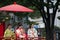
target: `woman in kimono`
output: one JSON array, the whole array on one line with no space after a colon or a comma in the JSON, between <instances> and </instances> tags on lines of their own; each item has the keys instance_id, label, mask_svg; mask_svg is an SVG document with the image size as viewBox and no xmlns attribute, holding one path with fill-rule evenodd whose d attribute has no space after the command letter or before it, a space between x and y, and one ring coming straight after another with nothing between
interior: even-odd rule
<instances>
[{"instance_id":1,"label":"woman in kimono","mask_svg":"<svg viewBox=\"0 0 60 40\"><path fill-rule=\"evenodd\" d=\"M31 24L29 27L28 32L28 36L29 40L34 40L38 38L37 30L33 27L35 25Z\"/></svg>"},{"instance_id":2,"label":"woman in kimono","mask_svg":"<svg viewBox=\"0 0 60 40\"><path fill-rule=\"evenodd\" d=\"M8 27L5 31L4 35L4 39L8 40L12 40L15 36L14 32L11 30L11 26L12 28L11 24L8 24Z\"/></svg>"},{"instance_id":3,"label":"woman in kimono","mask_svg":"<svg viewBox=\"0 0 60 40\"><path fill-rule=\"evenodd\" d=\"M23 24L19 24L17 29L16 30L15 34L16 33L17 40L25 40L26 34L25 36L25 31L22 25Z\"/></svg>"}]
</instances>

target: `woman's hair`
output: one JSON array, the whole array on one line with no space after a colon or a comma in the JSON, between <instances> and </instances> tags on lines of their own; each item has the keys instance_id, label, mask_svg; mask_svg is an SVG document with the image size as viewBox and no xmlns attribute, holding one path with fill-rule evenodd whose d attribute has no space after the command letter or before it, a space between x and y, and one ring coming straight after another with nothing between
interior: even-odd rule
<instances>
[{"instance_id":1,"label":"woman's hair","mask_svg":"<svg viewBox=\"0 0 60 40\"><path fill-rule=\"evenodd\" d=\"M32 26L32 24L30 24L29 27L30 29Z\"/></svg>"},{"instance_id":2,"label":"woman's hair","mask_svg":"<svg viewBox=\"0 0 60 40\"><path fill-rule=\"evenodd\" d=\"M21 24L19 21L18 26L22 26L22 22Z\"/></svg>"},{"instance_id":3,"label":"woman's hair","mask_svg":"<svg viewBox=\"0 0 60 40\"><path fill-rule=\"evenodd\" d=\"M8 24L7 27L8 29L11 24Z\"/></svg>"},{"instance_id":4,"label":"woman's hair","mask_svg":"<svg viewBox=\"0 0 60 40\"><path fill-rule=\"evenodd\" d=\"M22 26L22 22L21 24L19 21L17 29L21 26Z\"/></svg>"},{"instance_id":5,"label":"woman's hair","mask_svg":"<svg viewBox=\"0 0 60 40\"><path fill-rule=\"evenodd\" d=\"M12 25L10 24L6 25L8 26Z\"/></svg>"}]
</instances>

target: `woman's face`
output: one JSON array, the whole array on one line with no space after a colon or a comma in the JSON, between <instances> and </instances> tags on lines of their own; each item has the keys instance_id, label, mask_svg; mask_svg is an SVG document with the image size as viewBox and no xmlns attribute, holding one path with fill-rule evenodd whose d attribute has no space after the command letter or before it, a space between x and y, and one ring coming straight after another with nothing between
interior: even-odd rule
<instances>
[{"instance_id":1,"label":"woman's face","mask_svg":"<svg viewBox=\"0 0 60 40\"><path fill-rule=\"evenodd\" d=\"M21 26L18 28L21 29L23 27Z\"/></svg>"},{"instance_id":2,"label":"woman's face","mask_svg":"<svg viewBox=\"0 0 60 40\"><path fill-rule=\"evenodd\" d=\"M12 26L10 25L8 27L10 30Z\"/></svg>"}]
</instances>

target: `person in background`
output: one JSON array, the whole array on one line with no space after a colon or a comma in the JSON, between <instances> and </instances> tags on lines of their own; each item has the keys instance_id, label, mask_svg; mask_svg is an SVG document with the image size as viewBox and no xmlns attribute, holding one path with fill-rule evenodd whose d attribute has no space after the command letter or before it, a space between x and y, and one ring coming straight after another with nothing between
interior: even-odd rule
<instances>
[{"instance_id":1,"label":"person in background","mask_svg":"<svg viewBox=\"0 0 60 40\"><path fill-rule=\"evenodd\" d=\"M4 35L4 28L2 22L0 22L0 40L2 40L2 39Z\"/></svg>"},{"instance_id":2,"label":"person in background","mask_svg":"<svg viewBox=\"0 0 60 40\"><path fill-rule=\"evenodd\" d=\"M17 40L25 40L26 34L25 36L25 31L21 23L18 23L18 28L17 28L15 33L16 33Z\"/></svg>"},{"instance_id":3,"label":"person in background","mask_svg":"<svg viewBox=\"0 0 60 40\"><path fill-rule=\"evenodd\" d=\"M38 39L38 36L37 31L34 27L33 28L34 24L31 24L29 27L27 34L28 32L28 36L29 40L34 40Z\"/></svg>"},{"instance_id":4,"label":"person in background","mask_svg":"<svg viewBox=\"0 0 60 40\"><path fill-rule=\"evenodd\" d=\"M15 35L13 31L11 30L12 26L11 24L8 24L7 28L8 27L5 31L4 34L4 39L6 40L10 40L14 39Z\"/></svg>"}]
</instances>

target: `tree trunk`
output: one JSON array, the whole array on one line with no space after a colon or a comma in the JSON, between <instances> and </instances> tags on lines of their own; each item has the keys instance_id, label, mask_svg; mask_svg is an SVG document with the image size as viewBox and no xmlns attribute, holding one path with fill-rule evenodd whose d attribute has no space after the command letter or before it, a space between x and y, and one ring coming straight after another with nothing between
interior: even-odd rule
<instances>
[{"instance_id":1,"label":"tree trunk","mask_svg":"<svg viewBox=\"0 0 60 40\"><path fill-rule=\"evenodd\" d=\"M46 27L45 26L46 32L46 40L54 40L54 36L53 31L50 27L49 23L45 25Z\"/></svg>"},{"instance_id":2,"label":"tree trunk","mask_svg":"<svg viewBox=\"0 0 60 40\"><path fill-rule=\"evenodd\" d=\"M45 25L46 33L46 40L54 40L54 23L53 25L54 22L52 18L53 17L52 14L47 18ZM53 21L53 22L52 23L52 21Z\"/></svg>"}]
</instances>

